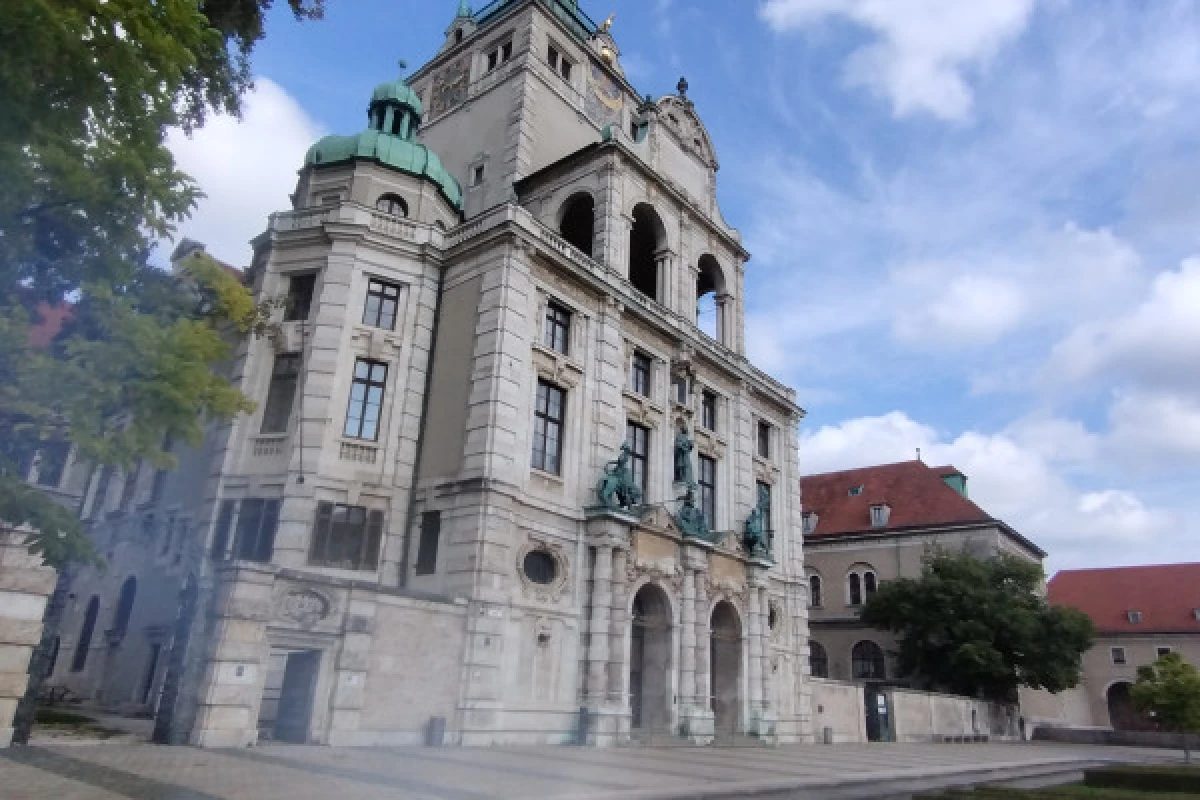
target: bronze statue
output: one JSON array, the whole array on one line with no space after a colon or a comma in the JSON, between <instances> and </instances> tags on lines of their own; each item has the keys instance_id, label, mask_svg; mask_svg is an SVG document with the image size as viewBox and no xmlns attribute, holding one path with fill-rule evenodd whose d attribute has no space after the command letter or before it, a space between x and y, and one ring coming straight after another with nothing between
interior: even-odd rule
<instances>
[{"instance_id":1,"label":"bronze statue","mask_svg":"<svg viewBox=\"0 0 1200 800\"><path fill-rule=\"evenodd\" d=\"M744 546L751 556L769 558L771 551L771 538L769 514L770 496L770 488L760 485L758 488L757 503L746 520L743 541Z\"/></svg>"},{"instance_id":2,"label":"bronze statue","mask_svg":"<svg viewBox=\"0 0 1200 800\"><path fill-rule=\"evenodd\" d=\"M611 509L632 509L641 504L643 498L641 488L634 479L629 463L631 452L631 448L628 442L623 442L617 459L607 463L597 489L599 501L603 507Z\"/></svg>"},{"instance_id":3,"label":"bronze statue","mask_svg":"<svg viewBox=\"0 0 1200 800\"><path fill-rule=\"evenodd\" d=\"M691 455L694 445L685 428L681 426L675 438L674 445L674 482L690 485L694 483Z\"/></svg>"},{"instance_id":4,"label":"bronze statue","mask_svg":"<svg viewBox=\"0 0 1200 800\"><path fill-rule=\"evenodd\" d=\"M689 483L681 506L674 516L676 525L684 536L710 541L714 538L709 528L709 523L703 511L697 507L695 495L696 485Z\"/></svg>"}]
</instances>

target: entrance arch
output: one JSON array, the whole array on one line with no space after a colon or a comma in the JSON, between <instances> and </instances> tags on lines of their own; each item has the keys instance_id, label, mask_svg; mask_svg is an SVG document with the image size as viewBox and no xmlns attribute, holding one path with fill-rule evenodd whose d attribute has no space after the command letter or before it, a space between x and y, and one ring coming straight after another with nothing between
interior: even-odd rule
<instances>
[{"instance_id":1,"label":"entrance arch","mask_svg":"<svg viewBox=\"0 0 1200 800\"><path fill-rule=\"evenodd\" d=\"M741 690L742 628L737 611L731 603L723 600L714 605L710 625L711 634L710 667L715 731L718 736L730 736L741 730Z\"/></svg>"},{"instance_id":2,"label":"entrance arch","mask_svg":"<svg viewBox=\"0 0 1200 800\"><path fill-rule=\"evenodd\" d=\"M631 726L635 731L650 732L664 732L668 729L670 720L668 704L669 696L668 677L670 669L670 607L664 591L654 584L646 584L639 589L634 597L632 611L630 655L630 681Z\"/></svg>"},{"instance_id":3,"label":"entrance arch","mask_svg":"<svg viewBox=\"0 0 1200 800\"><path fill-rule=\"evenodd\" d=\"M1125 681L1118 681L1110 686L1106 693L1106 698L1111 727L1115 730L1124 731L1148 731L1156 729L1153 720L1136 708L1130 692L1131 684Z\"/></svg>"}]
</instances>

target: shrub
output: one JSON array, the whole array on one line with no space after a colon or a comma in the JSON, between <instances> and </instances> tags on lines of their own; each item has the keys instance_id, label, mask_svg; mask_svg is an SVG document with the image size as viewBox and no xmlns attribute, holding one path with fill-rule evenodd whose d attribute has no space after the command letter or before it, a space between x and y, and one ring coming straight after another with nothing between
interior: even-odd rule
<instances>
[{"instance_id":1,"label":"shrub","mask_svg":"<svg viewBox=\"0 0 1200 800\"><path fill-rule=\"evenodd\" d=\"M1090 787L1134 789L1165 792L1187 792L1200 794L1200 768L1181 766L1111 766L1085 770L1085 785Z\"/></svg>"}]
</instances>

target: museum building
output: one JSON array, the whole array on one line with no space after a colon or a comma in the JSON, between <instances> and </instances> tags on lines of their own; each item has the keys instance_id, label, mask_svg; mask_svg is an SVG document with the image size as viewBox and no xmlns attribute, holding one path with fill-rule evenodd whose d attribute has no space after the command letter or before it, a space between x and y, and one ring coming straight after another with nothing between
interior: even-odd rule
<instances>
[{"instance_id":1,"label":"museum building","mask_svg":"<svg viewBox=\"0 0 1200 800\"><path fill-rule=\"evenodd\" d=\"M623 75L611 20L597 24L571 0L500 0L474 13L461 4L436 55L416 72L374 88L360 134L324 137L307 152L290 209L272 215L245 276L259 298L283 298L271 335L240 344L230 375L258 409L212 430L198 448L176 447L177 470L99 471L87 486L83 506L108 568L74 574L52 683L111 707L152 712L158 740L227 748L268 740L338 744L619 742L665 734L696 742L750 735L767 742L811 741L806 578L802 550L796 395L745 358L744 309L747 251L716 205L716 152L682 81L666 96L640 95ZM203 247L186 242L174 259L195 258Z\"/></svg>"}]
</instances>

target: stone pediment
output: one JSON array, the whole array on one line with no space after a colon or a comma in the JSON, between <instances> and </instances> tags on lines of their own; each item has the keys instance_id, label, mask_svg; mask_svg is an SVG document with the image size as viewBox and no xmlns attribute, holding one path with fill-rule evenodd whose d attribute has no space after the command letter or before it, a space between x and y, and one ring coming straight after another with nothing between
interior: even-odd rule
<instances>
[{"instance_id":1,"label":"stone pediment","mask_svg":"<svg viewBox=\"0 0 1200 800\"><path fill-rule=\"evenodd\" d=\"M657 104L660 116L660 124L672 133L686 151L691 153L712 170L717 170L719 166L711 139L705 127L697 115L691 102L676 95L667 95L660 99Z\"/></svg>"}]
</instances>

